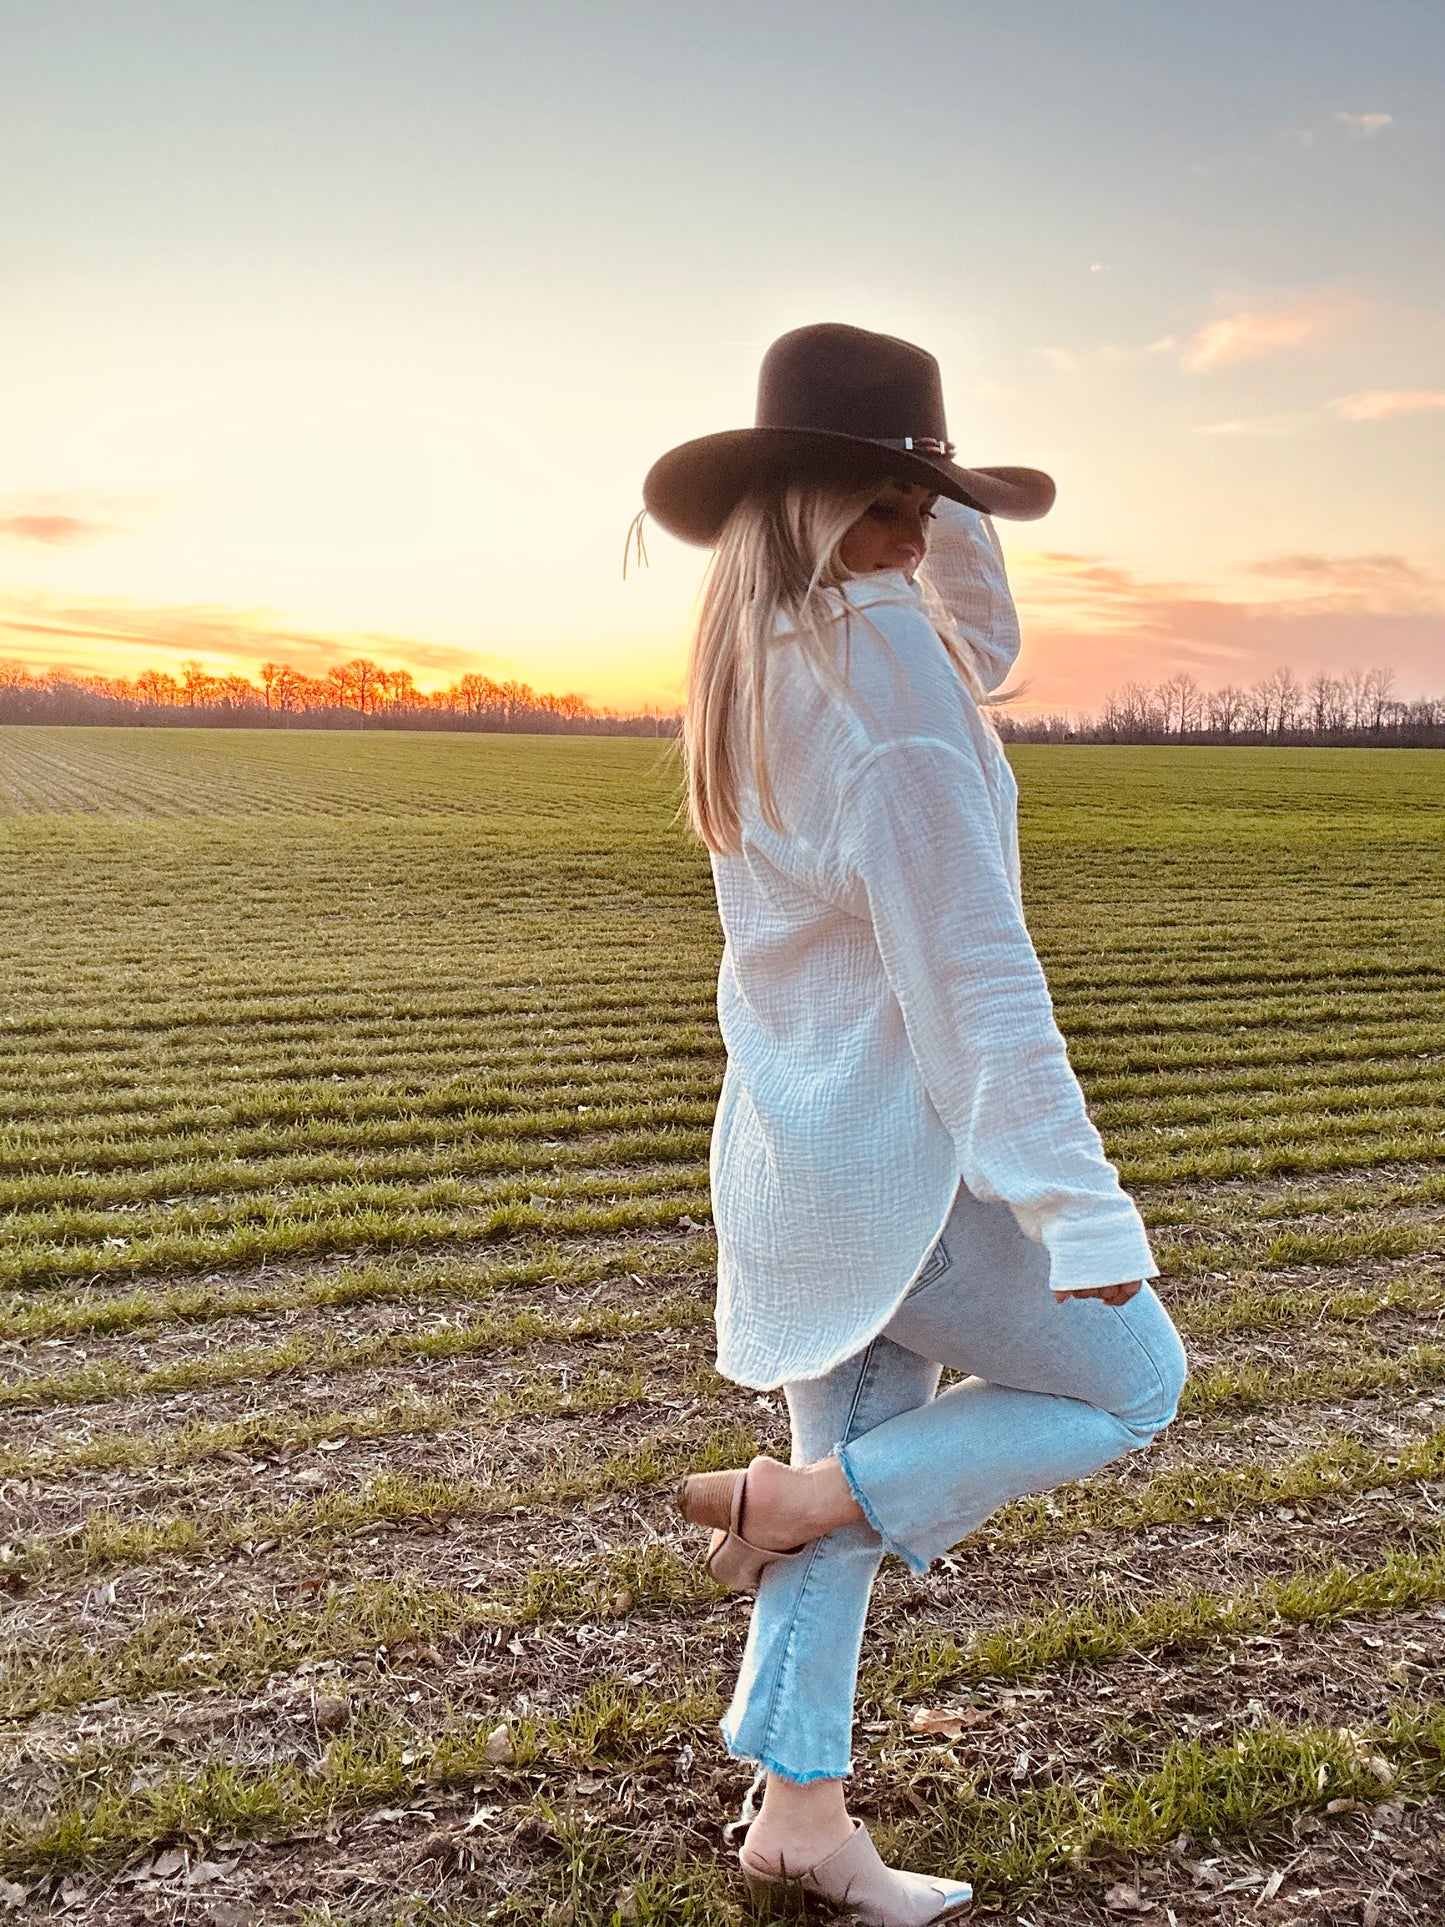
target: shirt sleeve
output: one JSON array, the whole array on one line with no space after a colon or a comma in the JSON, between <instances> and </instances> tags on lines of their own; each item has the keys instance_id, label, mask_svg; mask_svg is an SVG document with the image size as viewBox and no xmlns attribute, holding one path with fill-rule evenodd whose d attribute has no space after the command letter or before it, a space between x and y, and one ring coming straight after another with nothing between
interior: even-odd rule
<instances>
[{"instance_id":1,"label":"shirt sleeve","mask_svg":"<svg viewBox=\"0 0 1445 1927\"><path fill-rule=\"evenodd\" d=\"M999 689L1014 665L1021 647L1019 622L1006 571L1002 550L990 517L940 495L935 503L935 521L918 575L938 597L953 620L961 640L970 650L985 691Z\"/></svg>"},{"instance_id":2,"label":"shirt sleeve","mask_svg":"<svg viewBox=\"0 0 1445 1927\"><path fill-rule=\"evenodd\" d=\"M838 853L844 876L864 894L885 973L899 1004L911 1049L932 1105L954 1138L961 1176L975 1196L1008 1204L1024 1232L1049 1251L1051 1288L1066 1292L1157 1276L1144 1224L1103 1151L1057 1026L1045 978L1007 876L985 775L977 758L942 740L918 737L875 747L843 794L838 821Z\"/></svg>"}]
</instances>

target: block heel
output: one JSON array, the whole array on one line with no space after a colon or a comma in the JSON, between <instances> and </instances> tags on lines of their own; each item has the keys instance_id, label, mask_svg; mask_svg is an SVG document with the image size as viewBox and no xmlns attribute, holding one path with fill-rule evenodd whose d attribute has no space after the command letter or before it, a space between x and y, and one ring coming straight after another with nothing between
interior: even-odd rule
<instances>
[{"instance_id":1,"label":"block heel","mask_svg":"<svg viewBox=\"0 0 1445 1927\"><path fill-rule=\"evenodd\" d=\"M798 1557L803 1547L781 1550L758 1546L744 1537L741 1528L748 1473L745 1469L688 1475L679 1483L674 1497L680 1514L691 1524L712 1529L704 1566L717 1583L729 1590L755 1593L768 1566Z\"/></svg>"}]
</instances>

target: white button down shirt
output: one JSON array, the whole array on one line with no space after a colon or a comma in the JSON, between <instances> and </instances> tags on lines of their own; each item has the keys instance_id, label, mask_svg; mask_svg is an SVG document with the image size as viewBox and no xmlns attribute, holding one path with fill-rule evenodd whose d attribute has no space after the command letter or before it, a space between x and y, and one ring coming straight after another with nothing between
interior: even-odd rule
<instances>
[{"instance_id":1,"label":"white button down shirt","mask_svg":"<svg viewBox=\"0 0 1445 1927\"><path fill-rule=\"evenodd\" d=\"M728 1059L711 1142L710 1173L718 1243L718 1367L729 1379L761 1389L822 1374L866 1345L887 1323L945 1224L960 1176L979 1199L1005 1201L1026 1234L1047 1248L1053 1289L1078 1290L1157 1275L1143 1225L1087 1114L1020 906L1015 781L998 741L946 655L915 586L902 572L879 572L846 583L847 676L857 707L826 687L784 634L769 657L766 717L768 765L786 829L765 825L750 781L743 781L741 853L712 857L724 940L717 1005ZM923 575L948 605L986 689L998 688L1018 652L1018 626L996 537L987 518L942 499Z\"/></svg>"}]
</instances>

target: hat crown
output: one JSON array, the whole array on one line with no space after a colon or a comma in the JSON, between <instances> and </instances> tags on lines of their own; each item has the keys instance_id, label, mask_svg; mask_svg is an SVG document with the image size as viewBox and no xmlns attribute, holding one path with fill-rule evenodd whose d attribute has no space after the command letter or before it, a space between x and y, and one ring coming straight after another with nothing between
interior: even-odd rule
<instances>
[{"instance_id":1,"label":"hat crown","mask_svg":"<svg viewBox=\"0 0 1445 1927\"><path fill-rule=\"evenodd\" d=\"M933 356L910 342L840 323L822 323L796 329L774 341L762 359L754 427L724 431L680 444L655 460L643 482L644 506L661 525L688 542L716 543L738 505L752 493L771 493L792 483L874 489L885 480L947 496L979 512L1029 520L1045 514L1054 500L1054 483L1046 474L1027 468L971 468L957 464L947 429L939 367Z\"/></svg>"},{"instance_id":2,"label":"hat crown","mask_svg":"<svg viewBox=\"0 0 1445 1927\"><path fill-rule=\"evenodd\" d=\"M759 428L796 428L897 442L906 437L948 440L939 367L933 355L899 338L836 323L805 326L780 337L766 352L760 371L755 426Z\"/></svg>"}]
</instances>

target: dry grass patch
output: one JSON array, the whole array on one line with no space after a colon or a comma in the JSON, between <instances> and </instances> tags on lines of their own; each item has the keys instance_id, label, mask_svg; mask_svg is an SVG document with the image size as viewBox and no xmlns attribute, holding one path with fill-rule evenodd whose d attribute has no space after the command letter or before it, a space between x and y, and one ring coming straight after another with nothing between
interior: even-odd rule
<instances>
[{"instance_id":1,"label":"dry grass patch","mask_svg":"<svg viewBox=\"0 0 1445 1927\"><path fill-rule=\"evenodd\" d=\"M705 1142L723 1059L713 1018L717 933L706 867L674 819L676 771L651 744L492 739L25 730L0 834L11 998L0 1026L0 1183L6 1346L0 1351L3 1862L28 1911L57 1908L96 1927L397 1926L741 1922L719 1832L747 1783L711 1730L744 1636L745 1604L712 1591L667 1501L676 1471L781 1443L783 1410L712 1377ZM1142 1927L1336 1927L1375 1904L1380 1927L1435 1927L1440 1868L1445 1179L1438 1134L1445 1089L1445 853L1437 760L1424 755L1031 750L1018 754L1028 899L1069 1043L1112 1155L1141 1194L1196 1366L1180 1418L1158 1447L1083 1485L1009 1508L921 1582L885 1571L865 1660L858 1799L888 1849L970 1873L1000 1922L1139 1921Z\"/></svg>"}]
</instances>

